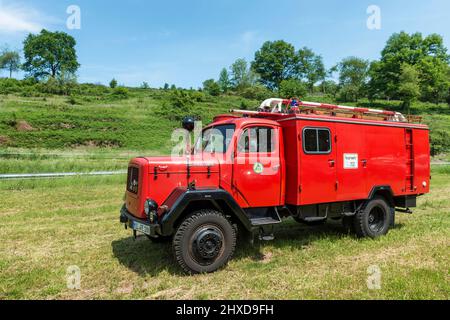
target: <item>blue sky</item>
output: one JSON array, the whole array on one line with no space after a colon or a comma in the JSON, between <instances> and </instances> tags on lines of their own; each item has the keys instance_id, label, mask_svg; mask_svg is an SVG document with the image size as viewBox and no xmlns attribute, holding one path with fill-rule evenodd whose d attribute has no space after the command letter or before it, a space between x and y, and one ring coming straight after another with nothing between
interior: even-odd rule
<instances>
[{"instance_id":1,"label":"blue sky","mask_svg":"<svg viewBox=\"0 0 450 320\"><path fill-rule=\"evenodd\" d=\"M352 55L372 60L377 59L386 41L391 34L403 30L409 32L421 32L425 35L436 32L443 35L446 46L450 48L450 0L411 1L363 0L310 0L306 1L300 0L183 0L160 1L52 0L0 0L0 45L7 43L10 47L20 49L24 38L30 32L36 32L42 28L64 31L74 36L77 41L77 51L81 67L78 72L78 82L108 83L113 76L122 84L134 86L146 81L153 87L162 86L165 82L184 87L199 87L204 79L217 78L221 68L227 67L235 60L240 57L252 60L254 53L264 41L282 39L291 43L297 48L307 46L323 56L326 66L330 67L343 58ZM78 5L81 10L81 30L68 30L66 26L68 16L66 12L68 5ZM366 26L368 15L366 11L369 5L377 5L381 10L381 30L369 30Z\"/></svg>"}]
</instances>

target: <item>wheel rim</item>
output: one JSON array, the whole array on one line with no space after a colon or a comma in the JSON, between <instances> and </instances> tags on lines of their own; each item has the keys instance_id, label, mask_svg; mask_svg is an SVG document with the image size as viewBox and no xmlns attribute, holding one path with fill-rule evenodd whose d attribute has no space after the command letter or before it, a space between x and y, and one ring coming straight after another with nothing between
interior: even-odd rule
<instances>
[{"instance_id":1,"label":"wheel rim","mask_svg":"<svg viewBox=\"0 0 450 320\"><path fill-rule=\"evenodd\" d=\"M384 225L385 220L385 216L386 216L384 211L381 207L375 206L377 207L372 208L368 216L368 221L369 229L374 232L380 232L382 229Z\"/></svg>"},{"instance_id":2,"label":"wheel rim","mask_svg":"<svg viewBox=\"0 0 450 320\"><path fill-rule=\"evenodd\" d=\"M209 265L213 263L222 255L224 247L224 236L222 231L217 226L211 225L202 226L195 231L191 238L190 245L190 253L193 259L202 265Z\"/></svg>"}]
</instances>

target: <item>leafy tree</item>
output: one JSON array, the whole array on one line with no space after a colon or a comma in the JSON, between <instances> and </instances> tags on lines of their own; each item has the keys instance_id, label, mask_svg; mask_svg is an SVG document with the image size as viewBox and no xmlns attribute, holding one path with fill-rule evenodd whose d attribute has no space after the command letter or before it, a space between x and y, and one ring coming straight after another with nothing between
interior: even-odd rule
<instances>
[{"instance_id":1,"label":"leafy tree","mask_svg":"<svg viewBox=\"0 0 450 320\"><path fill-rule=\"evenodd\" d=\"M306 85L302 82L300 80L294 79L289 79L287 80L283 80L280 84L279 88L279 92L280 96L287 98L300 97L302 97L306 95L307 91Z\"/></svg>"},{"instance_id":2,"label":"leafy tree","mask_svg":"<svg viewBox=\"0 0 450 320\"><path fill-rule=\"evenodd\" d=\"M420 61L417 65L417 67L419 70L421 95L423 100L430 101L435 103L439 103L440 101L444 101L448 93L450 82L448 78L448 64L439 59L435 57L427 56Z\"/></svg>"},{"instance_id":3,"label":"leafy tree","mask_svg":"<svg viewBox=\"0 0 450 320\"><path fill-rule=\"evenodd\" d=\"M24 41L24 52L25 62L23 66L24 70L37 79L48 77L55 77L63 71L67 73L75 73L80 65L78 62L75 48L76 42L73 37L63 32L50 32L44 29L37 35L29 34Z\"/></svg>"},{"instance_id":4,"label":"leafy tree","mask_svg":"<svg viewBox=\"0 0 450 320\"><path fill-rule=\"evenodd\" d=\"M298 51L297 56L298 56L296 69L297 71L297 77L307 82L308 88L310 92L313 92L314 86L317 82L325 79L326 74L326 70L321 56L314 53L311 49L304 47Z\"/></svg>"},{"instance_id":5,"label":"leafy tree","mask_svg":"<svg viewBox=\"0 0 450 320\"><path fill-rule=\"evenodd\" d=\"M142 89L149 89L150 87L148 83L144 81L141 86Z\"/></svg>"},{"instance_id":6,"label":"leafy tree","mask_svg":"<svg viewBox=\"0 0 450 320\"><path fill-rule=\"evenodd\" d=\"M118 83L116 79L114 78L110 81L109 85L111 89L112 88L113 89L117 87Z\"/></svg>"},{"instance_id":7,"label":"leafy tree","mask_svg":"<svg viewBox=\"0 0 450 320\"><path fill-rule=\"evenodd\" d=\"M213 79L209 79L205 81L204 80L203 85L204 91L208 92L209 94L213 96L217 96L220 95L221 89L218 83Z\"/></svg>"},{"instance_id":8,"label":"leafy tree","mask_svg":"<svg viewBox=\"0 0 450 320\"><path fill-rule=\"evenodd\" d=\"M8 71L9 71L9 77L12 78L12 73L17 71L20 70L21 66L19 53L16 51L12 51L8 49L4 49L0 56L0 69L4 69Z\"/></svg>"},{"instance_id":9,"label":"leafy tree","mask_svg":"<svg viewBox=\"0 0 450 320\"><path fill-rule=\"evenodd\" d=\"M409 110L412 101L416 100L420 95L419 77L419 73L414 66L407 64L403 64L401 68L401 73L399 79L399 85L398 92L400 97L403 101L403 108Z\"/></svg>"},{"instance_id":10,"label":"leafy tree","mask_svg":"<svg viewBox=\"0 0 450 320\"><path fill-rule=\"evenodd\" d=\"M341 88L341 96L342 100L349 101L357 101L364 93L365 88L368 77L369 65L369 61L355 57L349 57L343 59L336 67L336 69L339 73L339 84Z\"/></svg>"},{"instance_id":11,"label":"leafy tree","mask_svg":"<svg viewBox=\"0 0 450 320\"><path fill-rule=\"evenodd\" d=\"M163 89L164 90L169 90L169 84L167 83L165 83Z\"/></svg>"},{"instance_id":12,"label":"leafy tree","mask_svg":"<svg viewBox=\"0 0 450 320\"><path fill-rule=\"evenodd\" d=\"M335 81L331 80L325 80L321 82L320 86L322 93L332 96L334 98L335 98L339 90L339 87Z\"/></svg>"},{"instance_id":13,"label":"leafy tree","mask_svg":"<svg viewBox=\"0 0 450 320\"><path fill-rule=\"evenodd\" d=\"M220 73L218 83L222 92L226 93L230 88L232 83L231 82L229 74L226 68L223 68Z\"/></svg>"},{"instance_id":14,"label":"leafy tree","mask_svg":"<svg viewBox=\"0 0 450 320\"><path fill-rule=\"evenodd\" d=\"M250 68L246 60L240 58L235 61L230 67L231 71L231 81L234 88L238 90L238 91L255 84L257 77L255 73L252 68Z\"/></svg>"},{"instance_id":15,"label":"leafy tree","mask_svg":"<svg viewBox=\"0 0 450 320\"><path fill-rule=\"evenodd\" d=\"M369 84L370 88L370 95L384 96L388 98L398 98L400 94L398 90L402 65L406 63L415 67L419 70L420 85L423 99L430 99L433 97L443 99L436 91L442 91L443 86L442 81L445 70L444 65L448 65L449 59L447 52L447 48L444 46L442 37L436 34L432 34L424 38L421 33L415 33L410 35L404 32L394 34L390 37L381 53L381 59L371 65L370 75L371 79ZM436 66L431 72L427 72L428 68L433 65Z\"/></svg>"},{"instance_id":16,"label":"leafy tree","mask_svg":"<svg viewBox=\"0 0 450 320\"><path fill-rule=\"evenodd\" d=\"M287 79L294 78L296 74L296 65L297 59L294 46L282 40L270 42L270 41L265 42L259 50L255 53L255 57L251 67L260 75L260 81L270 89L278 89L281 82Z\"/></svg>"}]
</instances>

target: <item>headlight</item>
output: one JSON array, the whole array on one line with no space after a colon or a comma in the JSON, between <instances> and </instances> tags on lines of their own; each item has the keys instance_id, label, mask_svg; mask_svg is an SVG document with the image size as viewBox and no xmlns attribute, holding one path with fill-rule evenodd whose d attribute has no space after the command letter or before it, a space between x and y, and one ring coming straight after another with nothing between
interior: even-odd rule
<instances>
[{"instance_id":1,"label":"headlight","mask_svg":"<svg viewBox=\"0 0 450 320\"><path fill-rule=\"evenodd\" d=\"M153 200L151 199L147 199L144 204L144 211L148 218L150 214L151 213L156 211L158 207L157 203Z\"/></svg>"}]
</instances>

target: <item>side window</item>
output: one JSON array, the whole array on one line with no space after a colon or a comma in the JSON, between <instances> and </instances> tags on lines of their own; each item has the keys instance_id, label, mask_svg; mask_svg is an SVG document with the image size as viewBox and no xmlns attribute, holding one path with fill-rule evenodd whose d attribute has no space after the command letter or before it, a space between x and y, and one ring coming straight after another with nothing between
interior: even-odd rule
<instances>
[{"instance_id":1,"label":"side window","mask_svg":"<svg viewBox=\"0 0 450 320\"><path fill-rule=\"evenodd\" d=\"M331 150L331 137L330 130L325 128L305 128L303 131L303 148L305 153L310 154L328 154Z\"/></svg>"},{"instance_id":2,"label":"side window","mask_svg":"<svg viewBox=\"0 0 450 320\"><path fill-rule=\"evenodd\" d=\"M274 151L276 146L275 142L275 138L274 129L269 127L252 127L244 130L239 139L238 144L238 152L245 153L253 153L257 152L260 153L270 153Z\"/></svg>"}]
</instances>

